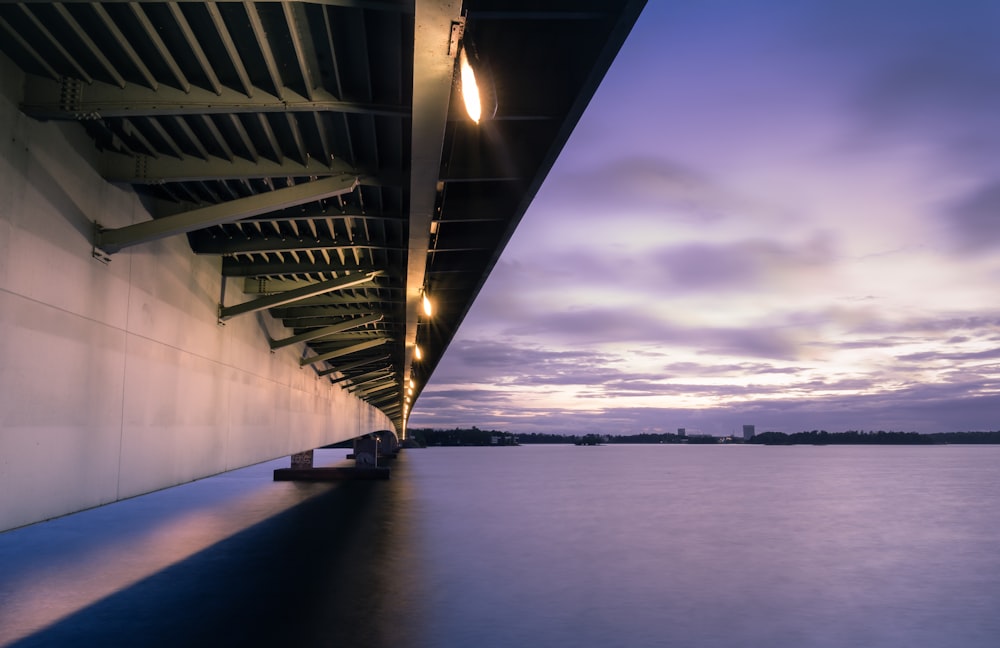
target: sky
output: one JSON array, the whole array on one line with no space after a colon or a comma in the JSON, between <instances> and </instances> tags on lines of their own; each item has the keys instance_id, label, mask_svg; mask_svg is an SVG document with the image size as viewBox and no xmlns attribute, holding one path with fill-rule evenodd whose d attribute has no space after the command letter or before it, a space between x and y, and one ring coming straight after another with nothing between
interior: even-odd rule
<instances>
[{"instance_id":1,"label":"sky","mask_svg":"<svg viewBox=\"0 0 1000 648\"><path fill-rule=\"evenodd\" d=\"M409 427L477 427L515 432L631 434L678 430L726 436L751 423L759 431L850 430L954 431L1000 429L1000 38L1000 4L992 0L743 0L650 0L410 415Z\"/></svg>"}]
</instances>

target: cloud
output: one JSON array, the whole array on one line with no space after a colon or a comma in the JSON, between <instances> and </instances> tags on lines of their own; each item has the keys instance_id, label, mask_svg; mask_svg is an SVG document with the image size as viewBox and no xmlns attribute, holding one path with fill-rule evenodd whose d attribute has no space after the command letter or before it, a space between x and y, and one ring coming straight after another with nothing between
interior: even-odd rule
<instances>
[{"instance_id":1,"label":"cloud","mask_svg":"<svg viewBox=\"0 0 1000 648\"><path fill-rule=\"evenodd\" d=\"M624 156L581 171L554 174L547 186L561 199L584 204L588 211L604 214L609 207L619 213L637 210L668 214L674 219L711 224L745 210L750 206L695 168L667 158L647 156Z\"/></svg>"},{"instance_id":2,"label":"cloud","mask_svg":"<svg viewBox=\"0 0 1000 648\"><path fill-rule=\"evenodd\" d=\"M805 272L812 275L818 270L829 268L835 259L831 243L827 238L818 238L799 246L782 244L775 240L757 239L718 244L698 243L663 248L653 255L655 264L662 273L659 279L665 282L664 288L696 291L713 290L740 290L757 287L766 287L772 291L776 282L789 283L802 279Z\"/></svg>"},{"instance_id":3,"label":"cloud","mask_svg":"<svg viewBox=\"0 0 1000 648\"><path fill-rule=\"evenodd\" d=\"M967 336L983 337L989 335L995 335L1000 329L1000 317L988 311L981 313L966 313L958 314L942 312L936 316L901 319L890 319L886 317L872 317L858 323L852 330L853 333L895 335L944 334L962 331Z\"/></svg>"},{"instance_id":4,"label":"cloud","mask_svg":"<svg viewBox=\"0 0 1000 648\"><path fill-rule=\"evenodd\" d=\"M925 363L933 361L962 361L983 360L1000 359L1000 348L996 348L979 351L954 351L950 352L940 350L907 354L897 356L897 360L904 362L918 362Z\"/></svg>"},{"instance_id":5,"label":"cloud","mask_svg":"<svg viewBox=\"0 0 1000 648\"><path fill-rule=\"evenodd\" d=\"M715 364L692 362L673 362L664 366L664 370L668 376L681 375L707 377L736 377L773 374L782 374L793 375L801 372L804 368L796 367L785 367L764 363L749 363Z\"/></svg>"},{"instance_id":6,"label":"cloud","mask_svg":"<svg viewBox=\"0 0 1000 648\"><path fill-rule=\"evenodd\" d=\"M788 432L816 429L832 431L859 430L887 430L929 432L1000 429L1000 385L994 384L992 393L983 389L979 382L957 382L931 385L916 385L890 392L856 395L835 395L806 398L759 398L752 401L694 409L674 407L606 407L583 411L566 408L526 408L513 401L506 412L497 409L495 401L477 410L457 408L426 408L422 397L410 420L413 427L475 425L526 434L532 432L579 434L591 432L606 434L633 434L643 432L673 432L681 426L689 431L723 435L732 433L745 424L755 424L758 432L769 430Z\"/></svg>"},{"instance_id":7,"label":"cloud","mask_svg":"<svg viewBox=\"0 0 1000 648\"><path fill-rule=\"evenodd\" d=\"M969 252L986 252L1000 247L1000 180L992 180L951 204L942 214L945 221L950 227L956 241L962 250Z\"/></svg>"},{"instance_id":8,"label":"cloud","mask_svg":"<svg viewBox=\"0 0 1000 648\"><path fill-rule=\"evenodd\" d=\"M653 314L615 308L594 307L586 309L542 313L504 328L504 335L515 338L558 340L560 344L629 346L634 353L646 353L648 349L666 351L674 346L700 354L790 360L798 358L805 344L811 340L801 329L787 325L776 316L772 325L758 326L747 324L742 326L722 327L684 324Z\"/></svg>"}]
</instances>

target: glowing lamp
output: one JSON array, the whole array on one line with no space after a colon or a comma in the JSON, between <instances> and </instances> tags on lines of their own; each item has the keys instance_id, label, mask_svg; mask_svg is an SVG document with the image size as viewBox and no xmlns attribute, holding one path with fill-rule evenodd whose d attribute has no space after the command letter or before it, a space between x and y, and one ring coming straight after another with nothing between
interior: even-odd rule
<instances>
[{"instance_id":1,"label":"glowing lamp","mask_svg":"<svg viewBox=\"0 0 1000 648\"><path fill-rule=\"evenodd\" d=\"M422 298L422 305L424 313L429 317L433 314L433 308L431 303L425 293Z\"/></svg>"},{"instance_id":2,"label":"glowing lamp","mask_svg":"<svg viewBox=\"0 0 1000 648\"><path fill-rule=\"evenodd\" d=\"M478 124L482 116L482 107L479 90L475 73L470 62L465 48L463 47L460 52L460 67L461 91L466 109L471 119Z\"/></svg>"},{"instance_id":3,"label":"glowing lamp","mask_svg":"<svg viewBox=\"0 0 1000 648\"><path fill-rule=\"evenodd\" d=\"M421 360L423 356L422 351L419 346L420 345L414 345L414 355L417 360Z\"/></svg>"}]
</instances>

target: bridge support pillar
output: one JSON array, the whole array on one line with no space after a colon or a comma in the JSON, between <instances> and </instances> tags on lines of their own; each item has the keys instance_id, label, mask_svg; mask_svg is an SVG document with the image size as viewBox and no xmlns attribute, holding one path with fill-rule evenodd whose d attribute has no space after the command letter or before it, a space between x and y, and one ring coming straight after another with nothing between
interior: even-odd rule
<instances>
[{"instance_id":1,"label":"bridge support pillar","mask_svg":"<svg viewBox=\"0 0 1000 648\"><path fill-rule=\"evenodd\" d=\"M320 482L354 480L371 480L388 479L390 472L388 467L378 465L379 440L374 436L355 439L354 453L347 458L354 459L354 466L314 467L313 462L313 450L298 453L291 455L291 467L275 469L273 476L274 481L307 481Z\"/></svg>"},{"instance_id":2,"label":"bridge support pillar","mask_svg":"<svg viewBox=\"0 0 1000 648\"><path fill-rule=\"evenodd\" d=\"M370 437L364 437L355 439L353 457L356 467L361 468L373 468L378 466L379 440L375 435Z\"/></svg>"}]
</instances>

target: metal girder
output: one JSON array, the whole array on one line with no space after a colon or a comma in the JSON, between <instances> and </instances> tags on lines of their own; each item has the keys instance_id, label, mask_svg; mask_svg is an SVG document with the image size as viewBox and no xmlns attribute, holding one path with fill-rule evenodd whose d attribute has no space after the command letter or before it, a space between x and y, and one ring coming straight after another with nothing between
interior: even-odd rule
<instances>
[{"instance_id":1,"label":"metal girder","mask_svg":"<svg viewBox=\"0 0 1000 648\"><path fill-rule=\"evenodd\" d=\"M307 358L300 359L300 366L304 366L352 354L376 347L391 341L390 337L376 340L372 340L353 345Z\"/></svg>"},{"instance_id":2,"label":"metal girder","mask_svg":"<svg viewBox=\"0 0 1000 648\"><path fill-rule=\"evenodd\" d=\"M338 176L351 179L360 184L363 173L340 159L327 162L311 158L305 163L286 158L279 162L259 157L255 160L236 158L232 160L210 156L206 159L189 155L182 155L178 157L155 157L144 155L129 155L105 151L101 156L100 165L102 175L107 181L137 184L155 184L207 180L227 180L293 177L315 177Z\"/></svg>"},{"instance_id":3,"label":"metal girder","mask_svg":"<svg viewBox=\"0 0 1000 648\"><path fill-rule=\"evenodd\" d=\"M246 294L270 294L300 288L314 282L305 280L258 278L249 278L244 278L242 290ZM313 306L320 305L352 305L365 304L375 301L383 302L390 301L395 302L399 300L385 298L373 299L366 297L331 295L315 298L307 305ZM396 291L396 288L389 286L380 286L379 291ZM348 267L344 269L356 270L368 272L374 269L369 268L362 270L352 267ZM328 267L325 271L340 271L341 268ZM299 304L303 306L307 304Z\"/></svg>"},{"instance_id":4,"label":"metal girder","mask_svg":"<svg viewBox=\"0 0 1000 648\"><path fill-rule=\"evenodd\" d=\"M323 316L294 319L285 325L289 328L300 329L321 327L329 324L332 320L342 316L335 314L328 314ZM370 314L387 310L374 306L366 310L366 314ZM363 332L351 332L340 334L344 338L351 335L356 337L365 333ZM384 326L386 330L390 327L399 328L400 324L396 323L385 322Z\"/></svg>"},{"instance_id":5,"label":"metal girder","mask_svg":"<svg viewBox=\"0 0 1000 648\"><path fill-rule=\"evenodd\" d=\"M122 87L97 81L87 83L65 76L59 81L34 75L27 75L21 111L35 119L74 120L216 114L313 112L330 112L405 117L410 114L407 106L343 101L323 89L314 89L312 99L303 96L286 87L281 87L281 99L256 87L253 97L220 85L219 93L194 86L188 92L160 84L158 89L132 84Z\"/></svg>"},{"instance_id":6,"label":"metal girder","mask_svg":"<svg viewBox=\"0 0 1000 648\"><path fill-rule=\"evenodd\" d=\"M367 385L371 385L384 382L388 380L392 381L395 385L395 375L387 373L383 372L372 372L376 374L364 380L356 379L351 380L358 380L346 389L350 393L356 393L362 391L366 391L371 387L364 387Z\"/></svg>"},{"instance_id":7,"label":"metal girder","mask_svg":"<svg viewBox=\"0 0 1000 648\"><path fill-rule=\"evenodd\" d=\"M397 393L391 393L371 398L365 399L371 404L382 409L387 412L399 408L401 399Z\"/></svg>"},{"instance_id":8,"label":"metal girder","mask_svg":"<svg viewBox=\"0 0 1000 648\"><path fill-rule=\"evenodd\" d=\"M252 220L291 221L316 221L335 220L381 221L401 223L406 220L406 216L400 213L377 213L358 207L352 206L341 209L325 205L304 206L294 213L281 212L271 215L256 217ZM361 184L366 184L363 179Z\"/></svg>"},{"instance_id":9,"label":"metal girder","mask_svg":"<svg viewBox=\"0 0 1000 648\"><path fill-rule=\"evenodd\" d=\"M321 376L326 376L333 373L347 371L369 364L382 361L388 360L392 357L389 355L384 355L379 357L366 358L319 371L318 374ZM336 383L336 380L331 381Z\"/></svg>"},{"instance_id":10,"label":"metal girder","mask_svg":"<svg viewBox=\"0 0 1000 648\"><path fill-rule=\"evenodd\" d=\"M360 308L352 307L334 308L318 306L291 306L293 307L273 309L270 314L276 319L285 320L293 320L290 328L295 325L294 320L316 318L347 317L373 314L376 309L370 308Z\"/></svg>"},{"instance_id":11,"label":"metal girder","mask_svg":"<svg viewBox=\"0 0 1000 648\"><path fill-rule=\"evenodd\" d=\"M410 177L410 208L406 290L406 330L404 340L405 357L403 371L404 383L410 378L416 338L430 244L430 231L437 201L438 174L441 167L442 150L454 77L456 49L451 47L455 26L462 24L462 1L416 0L414 8L414 59L412 95L413 102ZM405 439L405 420L401 424L401 436Z\"/></svg>"},{"instance_id":12,"label":"metal girder","mask_svg":"<svg viewBox=\"0 0 1000 648\"><path fill-rule=\"evenodd\" d=\"M273 340L268 343L272 350L300 342L305 342L321 338L348 330L380 321L384 317L381 315L371 315L365 317L355 318L333 325L310 331L279 340Z\"/></svg>"},{"instance_id":13,"label":"metal girder","mask_svg":"<svg viewBox=\"0 0 1000 648\"><path fill-rule=\"evenodd\" d=\"M372 281L382 271L374 271L364 275L352 275L313 284L300 289L263 297L229 307L220 305L219 312L219 321L221 322L238 315L262 310L272 307L278 306L335 290L345 289Z\"/></svg>"},{"instance_id":14,"label":"metal girder","mask_svg":"<svg viewBox=\"0 0 1000 648\"><path fill-rule=\"evenodd\" d=\"M96 248L108 254L112 254L126 247L233 221L266 212L351 192L357 185L357 178L339 177L319 180L189 211L178 214L115 229L97 228L94 243Z\"/></svg>"},{"instance_id":15,"label":"metal girder","mask_svg":"<svg viewBox=\"0 0 1000 648\"><path fill-rule=\"evenodd\" d=\"M399 387L394 378L390 380L392 381L385 384L365 389L357 390L352 393L360 394L362 397L390 389Z\"/></svg>"},{"instance_id":16,"label":"metal girder","mask_svg":"<svg viewBox=\"0 0 1000 648\"><path fill-rule=\"evenodd\" d=\"M388 366L372 371L355 376L343 376L340 378L332 380L331 383L336 383L347 380L352 381L352 384L357 385L364 381L371 379L384 377L386 373L392 371L392 365L388 365Z\"/></svg>"},{"instance_id":17,"label":"metal girder","mask_svg":"<svg viewBox=\"0 0 1000 648\"><path fill-rule=\"evenodd\" d=\"M227 276L236 276L251 277L298 274L307 274L352 271L367 272L372 270L371 264L363 265L351 262L332 264L326 261L274 262L265 261L241 262L232 257L224 257L222 267L222 275Z\"/></svg>"},{"instance_id":18,"label":"metal girder","mask_svg":"<svg viewBox=\"0 0 1000 648\"><path fill-rule=\"evenodd\" d=\"M374 339L379 339L386 336L386 331L370 330L372 331L352 331L337 333L332 333L313 343L311 346L319 352L330 347L337 348L341 342L355 342Z\"/></svg>"},{"instance_id":19,"label":"metal girder","mask_svg":"<svg viewBox=\"0 0 1000 648\"><path fill-rule=\"evenodd\" d=\"M408 14L413 13L412 1L400 0L305 0L310 4L393 12ZM140 5L145 4L162 4L163 0L101 0L105 4L118 3L116 4L132 3ZM15 3L28 5L45 4L52 4L52 0L0 0L0 4L11 4ZM61 4L91 4L93 0L61 0ZM205 0L171 0L171 2L179 4L192 3L204 4ZM246 0L214 0L213 4L234 3L241 3ZM303 0L269 0L278 3L299 2Z\"/></svg>"},{"instance_id":20,"label":"metal girder","mask_svg":"<svg viewBox=\"0 0 1000 648\"><path fill-rule=\"evenodd\" d=\"M192 237L191 243L192 249L196 254L219 255L229 255L241 253L266 253L315 250L338 250L369 249L395 251L403 251L399 245L392 246L367 240L343 241L333 241L328 238L319 238L311 236L293 236L246 239L215 237L210 233Z\"/></svg>"}]
</instances>

